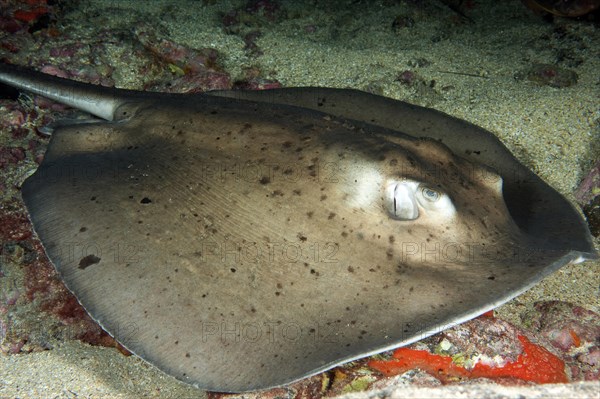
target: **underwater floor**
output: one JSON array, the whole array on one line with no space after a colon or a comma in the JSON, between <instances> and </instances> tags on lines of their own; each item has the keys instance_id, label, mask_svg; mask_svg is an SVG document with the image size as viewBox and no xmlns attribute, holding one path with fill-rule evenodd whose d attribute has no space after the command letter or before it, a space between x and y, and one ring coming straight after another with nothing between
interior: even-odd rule
<instances>
[{"instance_id":1,"label":"underwater floor","mask_svg":"<svg viewBox=\"0 0 600 399\"><path fill-rule=\"evenodd\" d=\"M22 2L8 0L6 9L0 12L0 60L74 79L128 89L182 92L236 87L253 89L304 86L354 88L432 108L479 125L497 135L520 161L580 208L600 193L600 182L578 189L583 179L600 166L600 41L598 11L576 19L537 14L518 1L329 1L164 1L136 2L105 0L56 2L48 7L45 0ZM166 375L133 356L124 356L90 319L58 280L32 233L18 187L40 162L49 139L37 129L69 111L44 100L22 97L20 105L10 99L0 100L0 277L0 397L47 397L192 398L206 395ZM572 383L568 386L526 386L521 380L504 376L500 383L516 387L514 391L487 387L489 397L549 393L555 396L587 397L600 377L599 321L600 261L566 266L524 294L495 310L495 317L520 331L539 332L539 341L568 362L567 379L550 381ZM365 361L280 389L263 393L258 397L333 396L355 392L352 397L367 397L382 389L389 394L396 388L417 390L415 396L460 395L457 386L464 377L440 378L424 371L383 375ZM569 334L562 349L549 343L558 332L539 327L553 317ZM489 375L466 382L473 390L477 384L492 383L496 377ZM568 326L579 321L584 326L579 334Z\"/></svg>"}]
</instances>

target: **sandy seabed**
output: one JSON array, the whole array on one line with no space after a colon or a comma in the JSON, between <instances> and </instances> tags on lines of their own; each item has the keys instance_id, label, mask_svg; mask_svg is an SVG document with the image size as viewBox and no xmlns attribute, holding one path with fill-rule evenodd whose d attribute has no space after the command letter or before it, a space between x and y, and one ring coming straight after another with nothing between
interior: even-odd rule
<instances>
[{"instance_id":1,"label":"sandy seabed","mask_svg":"<svg viewBox=\"0 0 600 399\"><path fill-rule=\"evenodd\" d=\"M83 3L68 14L63 24L80 24L93 14L103 29L137 23L140 13L160 21L171 40L193 48L214 47L223 54L223 68L234 77L241 76L244 67L258 67L264 77L278 80L284 87L317 86L360 89L436 109L486 128L498 136L519 160L573 202L574 191L600 155L600 33L592 23L563 19L548 22L525 9L519 1L478 1L467 13L472 22L465 20L439 2L432 2L421 10L404 2L367 2L337 1L315 7L302 3L284 2L288 18L260 29L263 34L256 41L263 55L249 56L240 37L225 33L219 16L244 2L159 1L137 2L98 0ZM189 398L202 397L203 393L163 374L136 357L125 357L112 348L91 347L78 341L69 341L49 351L0 357L0 397L113 398ZM498 317L519 324L519 315L538 300L563 300L599 312L600 263L596 261L566 266L526 293L497 309ZM490 389L488 397L545 397L591 397L598 385L593 382L569 386L516 388L515 392L484 387L449 387L415 392L416 397L464 397L469 389ZM556 88L537 84L526 79L526 72L536 63L555 64L561 56L561 66L578 73L578 82L570 87ZM124 64L117 87L136 88L138 77L126 73ZM404 70L414 71L422 82L410 86L396 79ZM412 15L414 25L393 30L392 23L397 15ZM384 393L393 397L408 397L408 391ZM376 392L365 392L351 397L371 397Z\"/></svg>"}]
</instances>

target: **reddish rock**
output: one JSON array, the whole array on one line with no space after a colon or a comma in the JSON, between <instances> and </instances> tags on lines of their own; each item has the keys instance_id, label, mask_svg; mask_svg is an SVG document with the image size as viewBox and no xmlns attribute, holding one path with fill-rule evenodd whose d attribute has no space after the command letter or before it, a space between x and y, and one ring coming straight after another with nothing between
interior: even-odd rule
<instances>
[{"instance_id":1,"label":"reddish rock","mask_svg":"<svg viewBox=\"0 0 600 399\"><path fill-rule=\"evenodd\" d=\"M584 308L569 303L558 301L546 301L535 303L535 311L526 315L528 322L536 335L546 339L561 355L571 370L573 381L595 379L600 375L600 366L597 361L599 354L597 353L600 340L600 315Z\"/></svg>"},{"instance_id":2,"label":"reddish rock","mask_svg":"<svg viewBox=\"0 0 600 399\"><path fill-rule=\"evenodd\" d=\"M25 159L25 152L23 148L19 147L10 147L0 146L0 169L5 169L8 165L12 164L16 164Z\"/></svg>"},{"instance_id":3,"label":"reddish rock","mask_svg":"<svg viewBox=\"0 0 600 399\"><path fill-rule=\"evenodd\" d=\"M444 383L456 382L465 379L485 378L517 385L519 380L540 383L563 383L569 381L563 361L544 347L534 344L526 337L525 333L509 323L490 317L480 317L445 331L438 335L421 343L397 349L390 360L371 360L369 365L387 376L399 374L417 368L427 372Z\"/></svg>"},{"instance_id":4,"label":"reddish rock","mask_svg":"<svg viewBox=\"0 0 600 399\"><path fill-rule=\"evenodd\" d=\"M249 90L265 90L281 88L282 87L281 83L275 80L271 80L258 77L243 81L239 81L234 84L234 89Z\"/></svg>"},{"instance_id":5,"label":"reddish rock","mask_svg":"<svg viewBox=\"0 0 600 399\"><path fill-rule=\"evenodd\" d=\"M13 18L4 17L0 16L0 30L1 30L8 33L13 34L21 30L24 30L27 26L27 25ZM13 51L11 52L15 52L17 51Z\"/></svg>"},{"instance_id":6,"label":"reddish rock","mask_svg":"<svg viewBox=\"0 0 600 399\"><path fill-rule=\"evenodd\" d=\"M29 227L29 221L24 213L10 214L12 213L6 213L4 214L0 214L0 242L5 243L13 241L21 241L31 237L31 231Z\"/></svg>"}]
</instances>

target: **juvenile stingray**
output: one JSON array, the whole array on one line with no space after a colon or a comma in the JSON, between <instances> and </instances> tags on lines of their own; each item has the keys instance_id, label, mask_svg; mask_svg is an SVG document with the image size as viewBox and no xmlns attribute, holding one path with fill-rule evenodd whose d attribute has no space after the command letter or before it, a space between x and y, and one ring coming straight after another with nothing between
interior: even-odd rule
<instances>
[{"instance_id":1,"label":"juvenile stingray","mask_svg":"<svg viewBox=\"0 0 600 399\"><path fill-rule=\"evenodd\" d=\"M569 203L524 166L489 132L439 112L352 90L303 88L256 92L217 92L206 95L171 95L108 89L77 83L1 64L0 81L84 110L110 121L59 127L54 133L41 166L23 185L22 194L32 221L48 255L69 288L93 318L129 350L173 376L208 390L245 391L282 385L357 358L411 343L505 303L563 265L597 257L586 225Z\"/></svg>"}]
</instances>

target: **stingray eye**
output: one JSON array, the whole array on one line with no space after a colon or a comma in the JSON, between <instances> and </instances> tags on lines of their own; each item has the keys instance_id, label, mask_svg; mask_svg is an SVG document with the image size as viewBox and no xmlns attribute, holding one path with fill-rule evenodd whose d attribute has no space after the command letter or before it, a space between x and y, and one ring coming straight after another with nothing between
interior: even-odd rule
<instances>
[{"instance_id":1,"label":"stingray eye","mask_svg":"<svg viewBox=\"0 0 600 399\"><path fill-rule=\"evenodd\" d=\"M439 192L435 190L425 186L421 188L421 194L424 199L431 202L436 202L441 199L442 194Z\"/></svg>"},{"instance_id":2,"label":"stingray eye","mask_svg":"<svg viewBox=\"0 0 600 399\"><path fill-rule=\"evenodd\" d=\"M449 196L441 191L430 187L424 184L420 184L416 193L417 200L420 206L425 210L429 212L435 212L433 214L449 216L453 215L455 212L455 208Z\"/></svg>"},{"instance_id":3,"label":"stingray eye","mask_svg":"<svg viewBox=\"0 0 600 399\"><path fill-rule=\"evenodd\" d=\"M395 180L389 182L385 187L384 205L389 215L395 219L408 221L415 220L421 216L435 217L450 217L455 214L456 210L449 196L442 191L432 188L428 185L411 180L405 179L400 181Z\"/></svg>"}]
</instances>

